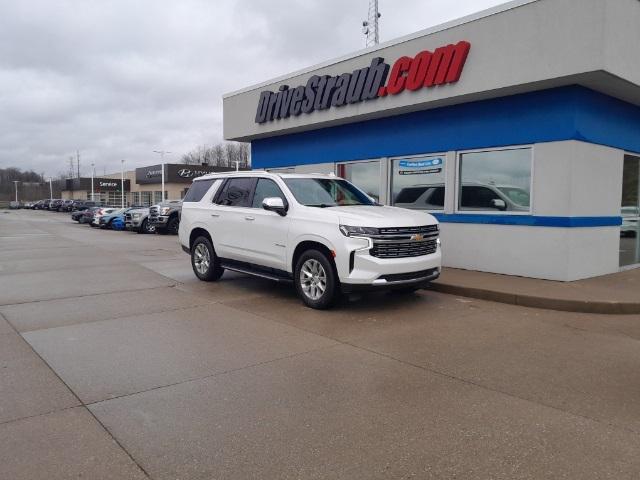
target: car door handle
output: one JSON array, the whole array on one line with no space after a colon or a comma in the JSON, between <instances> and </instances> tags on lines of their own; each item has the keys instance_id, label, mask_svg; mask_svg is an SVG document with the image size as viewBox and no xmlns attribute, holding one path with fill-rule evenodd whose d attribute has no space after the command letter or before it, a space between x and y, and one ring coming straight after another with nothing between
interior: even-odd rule
<instances>
[{"instance_id":1,"label":"car door handle","mask_svg":"<svg viewBox=\"0 0 640 480\"><path fill-rule=\"evenodd\" d=\"M220 214L216 214L214 213L210 215L213 217L220 217Z\"/></svg>"},{"instance_id":2,"label":"car door handle","mask_svg":"<svg viewBox=\"0 0 640 480\"><path fill-rule=\"evenodd\" d=\"M245 216L245 220L249 221L253 221L256 219L253 217L249 216Z\"/></svg>"}]
</instances>

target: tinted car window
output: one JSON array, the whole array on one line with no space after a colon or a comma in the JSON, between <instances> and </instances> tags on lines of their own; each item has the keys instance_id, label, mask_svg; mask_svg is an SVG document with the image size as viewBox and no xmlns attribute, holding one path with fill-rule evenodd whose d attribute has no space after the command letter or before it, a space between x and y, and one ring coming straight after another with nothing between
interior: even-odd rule
<instances>
[{"instance_id":1,"label":"tinted car window","mask_svg":"<svg viewBox=\"0 0 640 480\"><path fill-rule=\"evenodd\" d=\"M214 181L214 179L208 179L206 180L194 181L183 199L184 202L199 202L210 188Z\"/></svg>"},{"instance_id":2,"label":"tinted car window","mask_svg":"<svg viewBox=\"0 0 640 480\"><path fill-rule=\"evenodd\" d=\"M262 208L262 203L265 198L274 197L280 197L286 204L286 199L280 188L279 188L275 182L269 179L260 178L257 183L252 204L252 208Z\"/></svg>"},{"instance_id":3,"label":"tinted car window","mask_svg":"<svg viewBox=\"0 0 640 480\"><path fill-rule=\"evenodd\" d=\"M411 187L403 188L398 194L395 200L396 203L413 203L426 191L428 187Z\"/></svg>"},{"instance_id":4,"label":"tinted car window","mask_svg":"<svg viewBox=\"0 0 640 480\"><path fill-rule=\"evenodd\" d=\"M427 203L431 205L440 207L444 207L445 193L445 187L436 187L433 192L430 196Z\"/></svg>"},{"instance_id":5,"label":"tinted car window","mask_svg":"<svg viewBox=\"0 0 640 480\"><path fill-rule=\"evenodd\" d=\"M462 186L462 193L461 204L463 207L476 208L494 208L492 204L492 199L501 199L498 195L489 188L476 186Z\"/></svg>"},{"instance_id":6,"label":"tinted car window","mask_svg":"<svg viewBox=\"0 0 640 480\"><path fill-rule=\"evenodd\" d=\"M216 202L221 205L245 207L249 206L255 180L255 178L232 178L227 181L224 186L223 189L217 197Z\"/></svg>"}]
</instances>

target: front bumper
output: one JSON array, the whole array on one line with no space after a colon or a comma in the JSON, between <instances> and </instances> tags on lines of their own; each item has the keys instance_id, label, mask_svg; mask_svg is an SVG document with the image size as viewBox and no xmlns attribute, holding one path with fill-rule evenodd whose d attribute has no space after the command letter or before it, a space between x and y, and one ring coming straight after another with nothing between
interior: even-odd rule
<instances>
[{"instance_id":1,"label":"front bumper","mask_svg":"<svg viewBox=\"0 0 640 480\"><path fill-rule=\"evenodd\" d=\"M402 274L393 274L381 276L370 284L364 284L342 283L341 288L344 293L351 293L367 291L373 291L390 290L411 287L423 287L430 282L437 279L440 275L441 269L437 267L427 270Z\"/></svg>"},{"instance_id":2,"label":"front bumper","mask_svg":"<svg viewBox=\"0 0 640 480\"><path fill-rule=\"evenodd\" d=\"M125 221L125 228L128 230L138 230L142 227L143 218L138 218L132 217L130 218L126 218Z\"/></svg>"},{"instance_id":3,"label":"front bumper","mask_svg":"<svg viewBox=\"0 0 640 480\"><path fill-rule=\"evenodd\" d=\"M435 252L425 255L396 258L381 258L371 255L365 239L350 238L347 244L347 251L340 254L336 257L339 278L344 290L372 290L425 284L439 277L442 265L441 247L438 245Z\"/></svg>"},{"instance_id":4,"label":"front bumper","mask_svg":"<svg viewBox=\"0 0 640 480\"><path fill-rule=\"evenodd\" d=\"M160 228L165 227L168 222L170 216L166 216L160 215L159 216L155 216L151 217L151 215L148 219L149 224L156 227L156 228Z\"/></svg>"}]
</instances>

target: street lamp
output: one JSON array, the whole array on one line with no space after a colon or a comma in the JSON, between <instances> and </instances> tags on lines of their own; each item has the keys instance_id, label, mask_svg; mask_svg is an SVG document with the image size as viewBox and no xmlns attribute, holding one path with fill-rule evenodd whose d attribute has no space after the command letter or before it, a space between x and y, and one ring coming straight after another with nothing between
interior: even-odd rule
<instances>
[{"instance_id":1,"label":"street lamp","mask_svg":"<svg viewBox=\"0 0 640 480\"><path fill-rule=\"evenodd\" d=\"M91 200L94 201L95 201L94 192L94 183L95 169L95 165L93 162L91 165L92 169L91 174Z\"/></svg>"},{"instance_id":2,"label":"street lamp","mask_svg":"<svg viewBox=\"0 0 640 480\"><path fill-rule=\"evenodd\" d=\"M122 208L126 207L125 206L125 202L124 197L125 199L124 192L124 159L122 159L121 162L121 186L122 204Z\"/></svg>"},{"instance_id":3,"label":"street lamp","mask_svg":"<svg viewBox=\"0 0 640 480\"><path fill-rule=\"evenodd\" d=\"M52 177L49 178L50 192L50 198L51 202L53 200L52 187Z\"/></svg>"},{"instance_id":4,"label":"street lamp","mask_svg":"<svg viewBox=\"0 0 640 480\"><path fill-rule=\"evenodd\" d=\"M15 186L15 201L18 202L18 185L19 181L15 180L13 182Z\"/></svg>"},{"instance_id":5,"label":"street lamp","mask_svg":"<svg viewBox=\"0 0 640 480\"><path fill-rule=\"evenodd\" d=\"M164 159L164 155L168 153L173 153L168 151L161 150L159 151L152 151L155 153L159 154L161 157L161 178L162 198L162 202L164 202L165 198L165 184Z\"/></svg>"}]
</instances>

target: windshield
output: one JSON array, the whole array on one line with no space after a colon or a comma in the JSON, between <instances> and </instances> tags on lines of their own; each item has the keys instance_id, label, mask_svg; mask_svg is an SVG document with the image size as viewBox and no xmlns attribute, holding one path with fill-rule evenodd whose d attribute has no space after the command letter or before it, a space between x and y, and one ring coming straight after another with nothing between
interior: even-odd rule
<instances>
[{"instance_id":1,"label":"windshield","mask_svg":"<svg viewBox=\"0 0 640 480\"><path fill-rule=\"evenodd\" d=\"M520 188L514 187L498 187L511 201L520 206L528 207L530 204L530 196L528 192Z\"/></svg>"},{"instance_id":2,"label":"windshield","mask_svg":"<svg viewBox=\"0 0 640 480\"><path fill-rule=\"evenodd\" d=\"M320 178L289 178L284 180L286 184L298 202L306 206L321 207L344 206L371 205L376 205L375 201L369 197L352 184L342 179Z\"/></svg>"}]
</instances>

